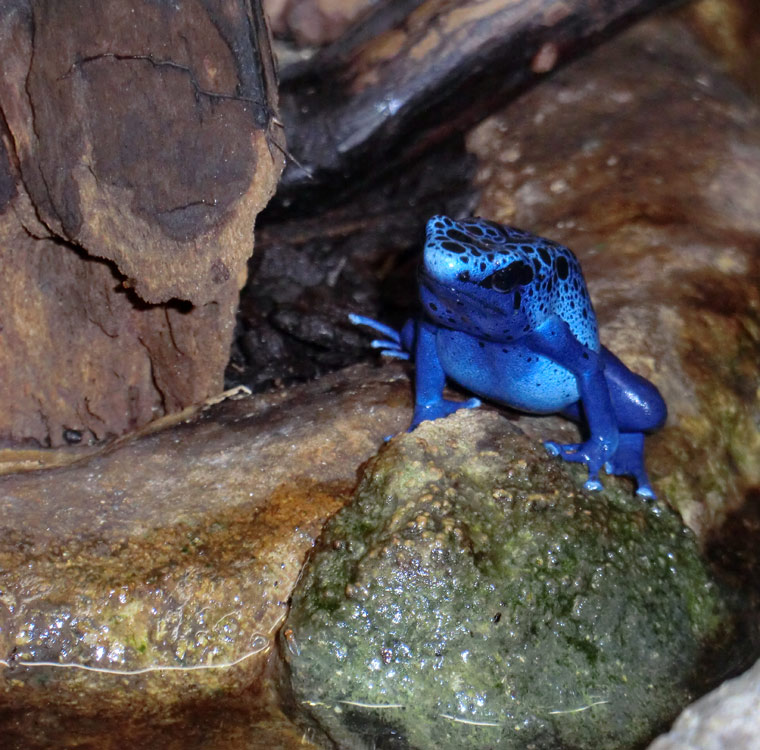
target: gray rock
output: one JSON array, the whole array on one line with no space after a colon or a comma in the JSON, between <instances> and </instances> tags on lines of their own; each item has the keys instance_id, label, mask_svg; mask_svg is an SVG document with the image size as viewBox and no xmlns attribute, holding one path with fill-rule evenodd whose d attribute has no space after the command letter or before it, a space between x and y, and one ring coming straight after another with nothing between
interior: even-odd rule
<instances>
[{"instance_id":1,"label":"gray rock","mask_svg":"<svg viewBox=\"0 0 760 750\"><path fill-rule=\"evenodd\" d=\"M727 682L683 711L670 732L659 738L649 746L649 750L756 750L760 741L760 661L741 676Z\"/></svg>"}]
</instances>

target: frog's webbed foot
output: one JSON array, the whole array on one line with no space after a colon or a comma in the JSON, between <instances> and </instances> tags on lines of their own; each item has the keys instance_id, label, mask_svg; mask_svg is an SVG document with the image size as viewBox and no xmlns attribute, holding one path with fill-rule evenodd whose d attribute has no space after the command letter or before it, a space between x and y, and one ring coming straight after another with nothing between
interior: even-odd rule
<instances>
[{"instance_id":1,"label":"frog's webbed foot","mask_svg":"<svg viewBox=\"0 0 760 750\"><path fill-rule=\"evenodd\" d=\"M605 462L604 467L607 473L615 475L629 476L633 477L637 485L636 494L650 500L656 498L644 466L644 433L621 433L617 450L612 458Z\"/></svg>"},{"instance_id":2,"label":"frog's webbed foot","mask_svg":"<svg viewBox=\"0 0 760 750\"><path fill-rule=\"evenodd\" d=\"M351 323L367 327L387 338L373 340L370 344L371 348L379 349L382 356L405 360L410 360L410 355L404 348L400 332L386 325L367 317L351 313L348 316Z\"/></svg>"},{"instance_id":3,"label":"frog's webbed foot","mask_svg":"<svg viewBox=\"0 0 760 750\"><path fill-rule=\"evenodd\" d=\"M463 408L476 408L480 406L482 402L477 398L471 398L465 401L454 401L446 399L441 399L428 404L416 404L411 426L408 431L413 431L422 421L433 420L445 417Z\"/></svg>"},{"instance_id":4,"label":"frog's webbed foot","mask_svg":"<svg viewBox=\"0 0 760 750\"><path fill-rule=\"evenodd\" d=\"M552 441L545 441L544 446L550 455L559 456L566 461L576 463L585 463L588 468L588 478L584 485L584 489L591 491L600 491L603 487L598 475L602 467L608 461L608 457L615 447L612 441L592 439L583 443L563 444Z\"/></svg>"},{"instance_id":5,"label":"frog's webbed foot","mask_svg":"<svg viewBox=\"0 0 760 750\"><path fill-rule=\"evenodd\" d=\"M587 463L589 470L589 476L583 487L591 492L603 489L598 474L602 466L608 474L633 477L637 485L636 494L648 499L654 499L655 496L644 467L643 455L644 433L621 433L618 438L618 445L610 458L597 448L601 443L597 441L573 444L560 444L548 440L544 444L550 455L558 455L568 462Z\"/></svg>"}]
</instances>

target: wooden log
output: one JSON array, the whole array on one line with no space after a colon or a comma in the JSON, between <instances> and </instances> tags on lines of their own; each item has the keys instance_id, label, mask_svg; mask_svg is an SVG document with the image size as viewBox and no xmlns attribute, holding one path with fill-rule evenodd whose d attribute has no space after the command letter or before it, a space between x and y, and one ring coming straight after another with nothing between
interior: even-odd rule
<instances>
[{"instance_id":1,"label":"wooden log","mask_svg":"<svg viewBox=\"0 0 760 750\"><path fill-rule=\"evenodd\" d=\"M281 153L273 142L276 89L267 29L257 0L187 0L173 4L132 0L4 0L0 4L0 289L0 444L86 442L134 429L163 414L179 410L222 390L239 291L246 278L246 262L252 251L254 218L272 193L282 167Z\"/></svg>"},{"instance_id":2,"label":"wooden log","mask_svg":"<svg viewBox=\"0 0 760 750\"><path fill-rule=\"evenodd\" d=\"M278 191L277 202L285 206L314 204L345 190L349 181L354 185L416 155L485 117L533 82L642 15L668 4L668 0L469 0L453 3L448 0L405 1L382 4L375 14L318 57L310 67L282 82L281 111L293 163L288 165ZM383 32L367 39L367 28L384 28ZM408 10L410 5L419 6L400 17L399 7Z\"/></svg>"}]
</instances>

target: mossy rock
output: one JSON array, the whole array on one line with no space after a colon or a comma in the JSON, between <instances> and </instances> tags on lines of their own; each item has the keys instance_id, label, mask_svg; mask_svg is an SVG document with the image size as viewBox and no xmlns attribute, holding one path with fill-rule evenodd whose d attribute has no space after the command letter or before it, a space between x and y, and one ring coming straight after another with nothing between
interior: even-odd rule
<instances>
[{"instance_id":1,"label":"mossy rock","mask_svg":"<svg viewBox=\"0 0 760 750\"><path fill-rule=\"evenodd\" d=\"M608 479L605 491L593 495L582 490L580 469L547 457L542 448L516 432L504 418L491 413L461 412L393 440L367 466L353 502L332 518L295 593L281 640L296 701L341 748L414 748L418 750L641 748L707 685L704 664L715 643L727 641L730 629L728 609L681 520L662 504L641 501L624 481Z\"/></svg>"}]
</instances>

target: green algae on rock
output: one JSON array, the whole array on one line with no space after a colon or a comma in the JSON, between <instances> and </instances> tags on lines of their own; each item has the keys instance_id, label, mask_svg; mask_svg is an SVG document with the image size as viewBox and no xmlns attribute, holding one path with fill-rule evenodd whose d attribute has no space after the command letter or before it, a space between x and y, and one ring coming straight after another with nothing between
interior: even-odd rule
<instances>
[{"instance_id":1,"label":"green algae on rock","mask_svg":"<svg viewBox=\"0 0 760 750\"><path fill-rule=\"evenodd\" d=\"M281 647L290 667L294 698L340 747L465 749L636 748L654 737L704 686L694 681L706 652L729 628L728 610L699 557L692 536L664 505L641 502L623 481L607 480L607 491L592 495L583 491L567 466L545 456L540 446L517 433L501 416L482 412L460 412L395 439L368 464L353 501L330 521L293 598L292 609L282 633Z\"/></svg>"}]
</instances>

